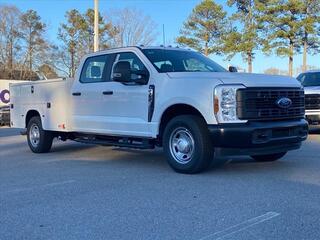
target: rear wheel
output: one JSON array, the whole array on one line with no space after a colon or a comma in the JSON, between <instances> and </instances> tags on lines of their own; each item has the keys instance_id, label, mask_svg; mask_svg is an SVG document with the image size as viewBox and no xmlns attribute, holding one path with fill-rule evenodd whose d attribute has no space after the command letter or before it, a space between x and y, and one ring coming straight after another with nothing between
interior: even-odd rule
<instances>
[{"instance_id":1,"label":"rear wheel","mask_svg":"<svg viewBox=\"0 0 320 240\"><path fill-rule=\"evenodd\" d=\"M165 129L163 136L163 143L164 151L167 156L167 160L170 166L176 171L182 173L187 173L191 174L200 172L209 167L214 155L214 149L205 123L203 119L197 116L191 115L182 115L174 118L169 122Z\"/></svg>"},{"instance_id":2,"label":"rear wheel","mask_svg":"<svg viewBox=\"0 0 320 240\"><path fill-rule=\"evenodd\" d=\"M287 152L284 152L280 153L265 155L256 155L250 156L255 160L261 162L267 162L274 161L278 160L284 156Z\"/></svg>"},{"instance_id":3,"label":"rear wheel","mask_svg":"<svg viewBox=\"0 0 320 240\"><path fill-rule=\"evenodd\" d=\"M51 132L43 130L41 120L39 116L36 116L31 118L28 124L27 129L27 136L28 144L31 150L35 153L42 153L49 152L51 148L53 140L53 136Z\"/></svg>"}]
</instances>

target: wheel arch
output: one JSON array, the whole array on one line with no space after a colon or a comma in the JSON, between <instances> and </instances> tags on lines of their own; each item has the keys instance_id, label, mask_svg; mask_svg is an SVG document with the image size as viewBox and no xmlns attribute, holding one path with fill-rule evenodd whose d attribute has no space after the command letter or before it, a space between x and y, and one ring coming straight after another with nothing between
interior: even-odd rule
<instances>
[{"instance_id":1,"label":"wheel arch","mask_svg":"<svg viewBox=\"0 0 320 240\"><path fill-rule=\"evenodd\" d=\"M206 122L205 118L204 117L200 111L193 106L188 104L174 104L166 108L166 109L162 114L160 120L160 122L158 132L158 137L159 143L161 143L164 130L170 120L177 116L182 115L195 115L200 117Z\"/></svg>"},{"instance_id":2,"label":"wheel arch","mask_svg":"<svg viewBox=\"0 0 320 240\"><path fill-rule=\"evenodd\" d=\"M29 122L30 121L32 117L39 116L41 120L41 116L40 114L37 110L31 109L33 110L29 110L26 115L25 122L25 127L27 127Z\"/></svg>"}]
</instances>

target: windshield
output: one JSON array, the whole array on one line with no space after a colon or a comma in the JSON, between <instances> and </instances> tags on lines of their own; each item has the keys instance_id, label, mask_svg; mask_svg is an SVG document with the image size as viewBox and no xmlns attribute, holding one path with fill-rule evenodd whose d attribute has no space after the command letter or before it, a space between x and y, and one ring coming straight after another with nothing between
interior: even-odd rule
<instances>
[{"instance_id":1,"label":"windshield","mask_svg":"<svg viewBox=\"0 0 320 240\"><path fill-rule=\"evenodd\" d=\"M298 79L304 87L316 86L320 86L320 72L317 72L313 73L308 73L299 75Z\"/></svg>"},{"instance_id":2,"label":"windshield","mask_svg":"<svg viewBox=\"0 0 320 240\"><path fill-rule=\"evenodd\" d=\"M226 70L215 62L199 53L191 51L172 50L160 49L144 49L142 51L160 73L171 72L226 72Z\"/></svg>"}]
</instances>

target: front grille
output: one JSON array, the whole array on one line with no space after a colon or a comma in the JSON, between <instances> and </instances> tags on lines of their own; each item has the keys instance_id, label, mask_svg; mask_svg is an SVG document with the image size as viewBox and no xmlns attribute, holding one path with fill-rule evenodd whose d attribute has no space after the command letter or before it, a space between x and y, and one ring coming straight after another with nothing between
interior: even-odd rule
<instances>
[{"instance_id":1,"label":"front grille","mask_svg":"<svg viewBox=\"0 0 320 240\"><path fill-rule=\"evenodd\" d=\"M306 110L319 110L320 108L320 94L306 94L305 97L305 106Z\"/></svg>"},{"instance_id":2,"label":"front grille","mask_svg":"<svg viewBox=\"0 0 320 240\"><path fill-rule=\"evenodd\" d=\"M244 120L269 120L288 119L292 119L303 118L305 113L305 102L304 91L299 88L247 88L243 89L239 89L237 92L237 115L239 119ZM292 103L291 107L285 108L281 108L276 104L277 100L284 97L291 99Z\"/></svg>"}]
</instances>

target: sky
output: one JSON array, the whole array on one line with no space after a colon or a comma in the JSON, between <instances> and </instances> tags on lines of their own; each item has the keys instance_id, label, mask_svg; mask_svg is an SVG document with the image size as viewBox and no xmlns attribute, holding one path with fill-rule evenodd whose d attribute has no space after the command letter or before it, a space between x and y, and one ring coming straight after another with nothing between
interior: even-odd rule
<instances>
[{"instance_id":1,"label":"sky","mask_svg":"<svg viewBox=\"0 0 320 240\"><path fill-rule=\"evenodd\" d=\"M128 7L132 7L142 11L146 15L150 16L157 25L158 38L155 45L159 45L163 43L162 30L163 23L165 27L166 43L175 46L175 40L184 22L190 14L192 10L202 0L100 0L99 5L99 10L102 15L107 15L114 9ZM89 8L93 8L94 4L94 0L0 0L0 4L14 5L22 11L30 9L36 10L48 27L48 39L53 42L57 42L57 34L60 24L65 21L65 12L71 9L76 9L83 13ZM275 67L286 71L288 67L288 59L275 56L266 56L257 51L253 65L253 71L257 73L262 73L266 68ZM236 55L231 61L225 61L225 57L221 56L211 55L212 59L226 68L228 64L243 68L247 68L247 64L245 63L240 55ZM308 64L316 67L320 69L320 54L312 56L308 56ZM226 5L226 0L216 0L217 3L221 4L230 16L234 10ZM296 55L294 58L294 68L299 67L302 63L302 55Z\"/></svg>"}]
</instances>

